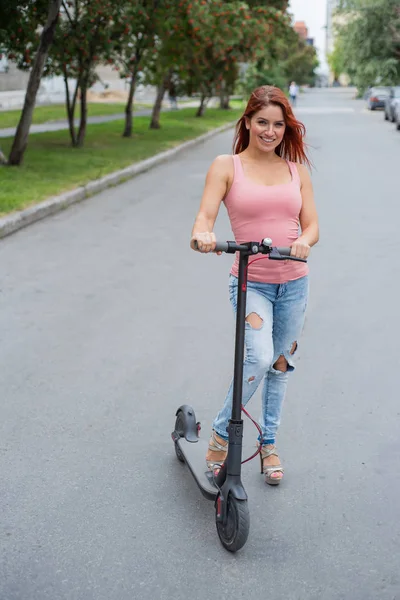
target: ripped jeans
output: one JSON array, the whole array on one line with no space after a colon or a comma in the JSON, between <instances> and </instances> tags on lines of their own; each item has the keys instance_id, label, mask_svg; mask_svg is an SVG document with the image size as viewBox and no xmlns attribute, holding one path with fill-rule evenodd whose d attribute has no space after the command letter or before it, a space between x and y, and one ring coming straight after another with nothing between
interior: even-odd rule
<instances>
[{"instance_id":1,"label":"ripped jeans","mask_svg":"<svg viewBox=\"0 0 400 600\"><path fill-rule=\"evenodd\" d=\"M261 425L262 435L260 441L264 444L274 444L281 418L281 412L287 386L289 372L294 370L294 355L303 328L308 296L308 275L299 279L280 284L261 283L249 281L247 289L246 317L253 313L262 320L261 328L253 328L246 320L245 341L245 354L243 378L243 392L242 403L244 407L249 401L263 380ZM224 405L213 423L213 428L221 438L228 439L227 430L232 408L233 384L232 380ZM231 274L229 285L230 299L236 313L238 279ZM277 360L282 356L287 360L287 371L283 372L274 368Z\"/></svg>"}]
</instances>

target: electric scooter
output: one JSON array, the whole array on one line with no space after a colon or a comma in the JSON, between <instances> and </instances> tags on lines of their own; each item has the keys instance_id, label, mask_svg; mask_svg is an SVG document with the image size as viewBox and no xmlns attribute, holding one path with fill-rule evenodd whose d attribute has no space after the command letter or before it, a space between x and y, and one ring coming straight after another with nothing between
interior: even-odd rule
<instances>
[{"instance_id":1,"label":"electric scooter","mask_svg":"<svg viewBox=\"0 0 400 600\"><path fill-rule=\"evenodd\" d=\"M242 416L242 396L247 284L247 272L249 257L259 254L268 255L269 260L294 260L307 263L306 260L290 256L291 249L287 247L272 247L272 239L266 238L260 242L248 242L241 244L230 241L217 243L214 252L221 252L230 254L239 253L239 263L234 367L232 412L228 428L228 448L227 458L219 471L208 471L205 461L208 441L199 439L201 425L196 420L194 409L188 405L182 405L177 410L174 430L171 434L178 460L187 465L202 493L207 499L215 501L217 533L222 544L228 551L235 552L242 548L246 542L249 534L250 518L248 506L248 498L241 480L243 423Z\"/></svg>"}]
</instances>

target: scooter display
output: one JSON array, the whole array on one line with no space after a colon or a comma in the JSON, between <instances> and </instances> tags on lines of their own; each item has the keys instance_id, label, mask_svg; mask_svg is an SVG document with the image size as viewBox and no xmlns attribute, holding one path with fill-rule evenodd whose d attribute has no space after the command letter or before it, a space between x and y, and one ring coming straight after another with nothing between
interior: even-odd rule
<instances>
[{"instance_id":1,"label":"scooter display","mask_svg":"<svg viewBox=\"0 0 400 600\"><path fill-rule=\"evenodd\" d=\"M177 410L174 430L171 434L177 458L187 465L202 493L207 499L215 501L215 514L218 536L224 548L231 552L235 552L242 548L246 542L249 534L250 520L247 495L241 480L243 426L242 413L242 397L244 353L247 285L247 271L250 257L261 253L271 260L294 260L307 263L306 260L290 256L291 247L273 247L271 239L266 238L259 242L248 242L241 244L231 241L217 243L214 251L231 254L239 252L239 263L235 344L232 411L228 429L228 448L227 458L219 471L215 472L207 470L205 458L209 441L200 438L201 425L196 419L194 408L188 405L182 405Z\"/></svg>"}]
</instances>

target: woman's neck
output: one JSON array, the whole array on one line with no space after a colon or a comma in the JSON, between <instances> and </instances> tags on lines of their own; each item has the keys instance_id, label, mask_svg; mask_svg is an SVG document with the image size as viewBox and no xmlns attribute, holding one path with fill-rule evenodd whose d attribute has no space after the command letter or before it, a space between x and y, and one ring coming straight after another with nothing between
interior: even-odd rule
<instances>
[{"instance_id":1,"label":"woman's neck","mask_svg":"<svg viewBox=\"0 0 400 600\"><path fill-rule=\"evenodd\" d=\"M274 151L269 152L265 152L261 151L256 148L247 147L242 153L245 157L251 160L259 161L268 164L276 163L282 160Z\"/></svg>"}]
</instances>

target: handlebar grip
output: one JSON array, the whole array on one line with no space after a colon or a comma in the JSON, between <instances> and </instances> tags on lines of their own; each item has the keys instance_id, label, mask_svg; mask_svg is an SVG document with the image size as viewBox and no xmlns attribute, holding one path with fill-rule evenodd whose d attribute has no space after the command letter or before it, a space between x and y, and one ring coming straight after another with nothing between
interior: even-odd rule
<instances>
[{"instance_id":1,"label":"handlebar grip","mask_svg":"<svg viewBox=\"0 0 400 600\"><path fill-rule=\"evenodd\" d=\"M216 245L214 252L228 252L229 246L228 242L217 242ZM196 250L197 248L197 240L194 240L194 246Z\"/></svg>"},{"instance_id":2,"label":"handlebar grip","mask_svg":"<svg viewBox=\"0 0 400 600\"><path fill-rule=\"evenodd\" d=\"M277 247L277 251L280 252L278 253L284 256L290 256L291 254L291 248L289 247Z\"/></svg>"},{"instance_id":3,"label":"handlebar grip","mask_svg":"<svg viewBox=\"0 0 400 600\"><path fill-rule=\"evenodd\" d=\"M291 256L291 248L289 247L274 247L276 248L272 248L272 250L269 256L271 260L290 260L300 262L307 263L307 259L298 258L298 257Z\"/></svg>"},{"instance_id":4,"label":"handlebar grip","mask_svg":"<svg viewBox=\"0 0 400 600\"><path fill-rule=\"evenodd\" d=\"M217 242L216 245L214 252L227 252L229 248L229 246L228 242Z\"/></svg>"}]
</instances>

